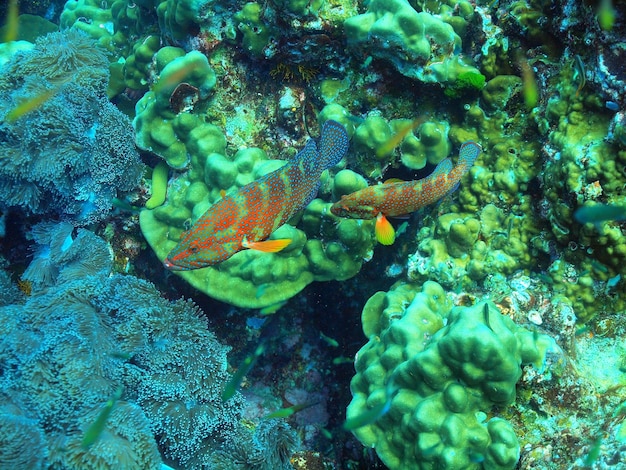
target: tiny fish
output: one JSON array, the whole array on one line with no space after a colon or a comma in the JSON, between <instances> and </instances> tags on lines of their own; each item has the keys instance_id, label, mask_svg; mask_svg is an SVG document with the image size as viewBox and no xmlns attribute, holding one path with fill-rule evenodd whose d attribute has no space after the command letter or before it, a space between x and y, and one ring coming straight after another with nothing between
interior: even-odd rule
<instances>
[{"instance_id":1,"label":"tiny fish","mask_svg":"<svg viewBox=\"0 0 626 470\"><path fill-rule=\"evenodd\" d=\"M338 347L339 345L338 341L320 332L320 338L328 344L329 346L334 347Z\"/></svg>"},{"instance_id":2,"label":"tiny fish","mask_svg":"<svg viewBox=\"0 0 626 470\"><path fill-rule=\"evenodd\" d=\"M348 151L349 138L344 126L334 121L326 121L322 127L319 148L314 140L310 140L291 162L226 196L208 209L189 230L183 233L180 240L164 261L164 266L171 270L190 270L211 266L227 259L244 248L254 249L266 252L280 251L290 243L290 239L266 240L271 234L311 201L316 196L320 183L320 175L324 170L337 164Z\"/></svg>"},{"instance_id":3,"label":"tiny fish","mask_svg":"<svg viewBox=\"0 0 626 470\"><path fill-rule=\"evenodd\" d=\"M424 118L417 118L419 119L412 120L405 124L399 127L399 129L385 142L378 148L376 150L376 156L380 158L389 154L401 143L408 134L408 133L414 129L426 119Z\"/></svg>"},{"instance_id":4,"label":"tiny fish","mask_svg":"<svg viewBox=\"0 0 626 470\"><path fill-rule=\"evenodd\" d=\"M320 402L306 402L308 403L298 404L289 407L283 408L264 416L264 419L283 418L287 418L296 413L302 410L314 406Z\"/></svg>"},{"instance_id":5,"label":"tiny fish","mask_svg":"<svg viewBox=\"0 0 626 470\"><path fill-rule=\"evenodd\" d=\"M601 232L603 223L610 221L622 221L626 220L626 206L611 204L596 204L594 205L586 205L579 208L574 212L574 216L575 220L582 224L588 223L592 223L600 233Z\"/></svg>"},{"instance_id":6,"label":"tiny fish","mask_svg":"<svg viewBox=\"0 0 626 470\"><path fill-rule=\"evenodd\" d=\"M5 34L3 40L6 43L14 41L18 38L19 24L19 19L18 0L9 0L7 10L7 17L5 25Z\"/></svg>"},{"instance_id":7,"label":"tiny fish","mask_svg":"<svg viewBox=\"0 0 626 470\"><path fill-rule=\"evenodd\" d=\"M81 443L82 448L87 448L97 441L104 429L107 421L116 403L122 397L123 388L119 387L113 395L107 402L102 409L96 419L85 432Z\"/></svg>"},{"instance_id":8,"label":"tiny fish","mask_svg":"<svg viewBox=\"0 0 626 470\"><path fill-rule=\"evenodd\" d=\"M272 315L282 308L285 304L286 306L287 301L280 301L278 302L270 305L263 308L259 310L259 314L263 316Z\"/></svg>"},{"instance_id":9,"label":"tiny fish","mask_svg":"<svg viewBox=\"0 0 626 470\"><path fill-rule=\"evenodd\" d=\"M334 358L332 362L335 365L348 364L352 364L354 361L354 359L350 357L344 356L341 356Z\"/></svg>"},{"instance_id":10,"label":"tiny fish","mask_svg":"<svg viewBox=\"0 0 626 470\"><path fill-rule=\"evenodd\" d=\"M364 219L376 219L375 231L377 240L383 245L391 245L395 240L395 232L387 217L408 214L437 201L446 195L456 190L462 177L467 173L481 152L481 147L473 141L468 141L461 145L458 164L453 167L450 159L446 159L439 163L431 175L423 179L415 181L387 183L368 187L351 194L344 196L331 207L331 212L337 216Z\"/></svg>"},{"instance_id":11,"label":"tiny fish","mask_svg":"<svg viewBox=\"0 0 626 470\"><path fill-rule=\"evenodd\" d=\"M352 431L361 427L372 424L382 417L390 410L393 399L399 390L399 387L390 380L386 387L385 394L385 400L372 408L356 416L350 418L345 421L343 425L343 430Z\"/></svg>"},{"instance_id":12,"label":"tiny fish","mask_svg":"<svg viewBox=\"0 0 626 470\"><path fill-rule=\"evenodd\" d=\"M233 397L240 386L244 378L252 368L258 359L265 351L266 347L265 343L261 343L251 355L247 356L226 385L222 393L221 398L224 403Z\"/></svg>"},{"instance_id":13,"label":"tiny fish","mask_svg":"<svg viewBox=\"0 0 626 470\"><path fill-rule=\"evenodd\" d=\"M202 62L194 61L190 61L186 65L178 67L166 76L161 76L151 89L157 94L168 89L172 89L179 84L193 77L198 72L196 71L202 67Z\"/></svg>"},{"instance_id":14,"label":"tiny fish","mask_svg":"<svg viewBox=\"0 0 626 470\"><path fill-rule=\"evenodd\" d=\"M128 201L114 197L116 198L112 198L111 202L112 206L118 209L133 212L141 212L142 208L140 207L135 206L131 205Z\"/></svg>"},{"instance_id":15,"label":"tiny fish","mask_svg":"<svg viewBox=\"0 0 626 470\"><path fill-rule=\"evenodd\" d=\"M611 31L615 24L617 17L617 11L613 5L612 0L600 0L600 3L598 7L597 17L600 28L604 31Z\"/></svg>"},{"instance_id":16,"label":"tiny fish","mask_svg":"<svg viewBox=\"0 0 626 470\"><path fill-rule=\"evenodd\" d=\"M45 90L37 95L34 96L23 101L17 106L8 112L5 116L6 120L11 123L42 106L45 102L49 100L59 91L60 87L56 87L51 89Z\"/></svg>"}]
</instances>

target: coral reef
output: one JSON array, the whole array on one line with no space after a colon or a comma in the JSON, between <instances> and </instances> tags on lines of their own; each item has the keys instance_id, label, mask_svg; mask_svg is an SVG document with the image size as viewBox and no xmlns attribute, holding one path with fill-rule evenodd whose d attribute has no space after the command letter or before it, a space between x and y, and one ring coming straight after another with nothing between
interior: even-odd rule
<instances>
[{"instance_id":1,"label":"coral reef","mask_svg":"<svg viewBox=\"0 0 626 470\"><path fill-rule=\"evenodd\" d=\"M443 289L436 283L428 281L420 289L415 285L399 284L387 293L379 292L366 303L363 312L363 330L370 340L359 352L355 362L356 374L351 383L353 399L347 409L347 422L369 415L385 403L385 407L375 418L362 422L354 432L364 445L374 448L384 463L391 469L412 466L422 469L446 468L451 469L485 468L490 469L513 469L517 463L520 453L519 445L510 424L498 418L485 419L492 407L512 404L515 398L515 387L522 374L520 363L533 363L542 370L547 350L554 347L552 339L518 327L507 317L500 314L493 304L480 303L470 307L453 307Z\"/></svg>"},{"instance_id":2,"label":"coral reef","mask_svg":"<svg viewBox=\"0 0 626 470\"><path fill-rule=\"evenodd\" d=\"M344 25L348 39L355 46L363 48L376 57L389 61L400 73L425 82L447 83L455 81L461 73L479 73L476 69L460 57L461 39L451 25L436 15L423 11L416 11L407 0L374 0L368 3L366 13L348 18ZM465 1L464 6L470 9L469 15L464 11L467 16L471 16L471 5Z\"/></svg>"},{"instance_id":3,"label":"coral reef","mask_svg":"<svg viewBox=\"0 0 626 470\"><path fill-rule=\"evenodd\" d=\"M18 208L27 213L63 217L79 224L93 223L103 219L111 209L111 201L119 192L132 190L137 186L143 167L132 144L133 134L127 118L106 97L108 70L106 57L89 37L78 31L70 30L64 32L52 33L37 40L33 49L15 54L3 67L0 77L0 88L2 95L0 110L3 120L0 129L4 157L0 162L0 192L3 205ZM21 104L48 94L52 95L36 109L12 120L7 118L8 113Z\"/></svg>"},{"instance_id":4,"label":"coral reef","mask_svg":"<svg viewBox=\"0 0 626 470\"><path fill-rule=\"evenodd\" d=\"M36 228L35 239L51 253L45 268L40 261L31 262L29 277L35 279L31 296L24 303L1 306L0 313L7 335L0 352L4 373L2 379L3 442L19 428L21 440L12 440L13 450L3 444L0 458L3 466L27 461L33 468L54 465L70 468L159 468L162 454L186 468L205 468L213 453L225 446L243 448L256 441L257 460L284 464L298 444L287 424L270 422L258 426L254 434L240 423L244 401L239 393L226 403L219 397L228 377L226 370L226 349L209 330L202 312L190 301L169 302L161 297L152 284L132 276L110 275L111 259L107 244L87 230L80 229L75 237L71 236L72 227L47 224ZM97 419L102 407L117 388L122 390L121 400L117 402L95 442L87 447L81 443L85 432ZM45 270L59 273L51 280Z\"/></svg>"},{"instance_id":5,"label":"coral reef","mask_svg":"<svg viewBox=\"0 0 626 470\"><path fill-rule=\"evenodd\" d=\"M479 2L444 0L273 0L269 2L202 0L27 0L0 4L0 16L7 19L0 46L0 312L5 328L0 353L0 467L155 468L163 463L176 468L394 468L414 454L422 467L507 468L532 469L620 468L626 464L624 362L626 129L624 3L521 0ZM353 141L344 161L322 174L318 196L271 236L294 240L283 252L269 254L246 250L213 267L170 276L161 263L186 229L220 198L288 162L329 118L342 124ZM385 181L422 179L469 140L481 146L481 156L456 189L438 203L390 222L397 235L392 246L374 244L375 220L339 219L328 211L344 195ZM223 404L219 391L261 341L266 350L237 386L242 393ZM548 354L545 369L526 363L535 340L553 336L564 354ZM370 343L356 357L355 398L344 421L359 334L358 313L363 310L362 325ZM261 333L265 318L274 313L275 331ZM82 445L98 423L104 423L92 444ZM431 322L407 327L414 315ZM154 172L144 177L139 155ZM493 368L485 366L484 353L493 353ZM108 247L85 226L107 239Z\"/></svg>"}]
</instances>

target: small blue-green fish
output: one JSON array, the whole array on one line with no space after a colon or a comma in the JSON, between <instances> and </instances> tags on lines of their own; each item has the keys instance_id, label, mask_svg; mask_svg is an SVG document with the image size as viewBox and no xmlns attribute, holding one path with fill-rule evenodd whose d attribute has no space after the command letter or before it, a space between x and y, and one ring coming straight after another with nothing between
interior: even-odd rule
<instances>
[{"instance_id":1,"label":"small blue-green fish","mask_svg":"<svg viewBox=\"0 0 626 470\"><path fill-rule=\"evenodd\" d=\"M235 373L226 385L222 393L221 398L224 403L233 397L240 386L244 378L252 368L260 356L264 353L266 348L265 343L261 343L252 354L246 357Z\"/></svg>"},{"instance_id":2,"label":"small blue-green fish","mask_svg":"<svg viewBox=\"0 0 626 470\"><path fill-rule=\"evenodd\" d=\"M354 359L350 357L344 356L340 356L335 358L334 358L332 362L334 365L349 364L353 363Z\"/></svg>"},{"instance_id":3,"label":"small blue-green fish","mask_svg":"<svg viewBox=\"0 0 626 470\"><path fill-rule=\"evenodd\" d=\"M272 304L263 308L259 310L259 314L263 316L272 315L275 313L285 305L286 305L287 301L281 301L274 304Z\"/></svg>"},{"instance_id":4,"label":"small blue-green fish","mask_svg":"<svg viewBox=\"0 0 626 470\"><path fill-rule=\"evenodd\" d=\"M283 418L287 418L296 413L300 411L313 406L320 402L308 402L306 403L293 405L289 407L283 408L264 416L264 419Z\"/></svg>"},{"instance_id":5,"label":"small blue-green fish","mask_svg":"<svg viewBox=\"0 0 626 470\"><path fill-rule=\"evenodd\" d=\"M19 23L19 19L18 0L9 0L7 10L7 17L5 25L5 34L2 42L10 42L15 41L18 37Z\"/></svg>"},{"instance_id":6,"label":"small blue-green fish","mask_svg":"<svg viewBox=\"0 0 626 470\"><path fill-rule=\"evenodd\" d=\"M267 289L271 284L269 283L264 283L260 285L259 285L255 293L255 297L258 299L263 296Z\"/></svg>"},{"instance_id":7,"label":"small blue-green fish","mask_svg":"<svg viewBox=\"0 0 626 470\"><path fill-rule=\"evenodd\" d=\"M84 433L81 445L84 449L88 447L98 440L116 403L122 397L123 388L119 387L112 396L106 403L95 420Z\"/></svg>"},{"instance_id":8,"label":"small blue-green fish","mask_svg":"<svg viewBox=\"0 0 626 470\"><path fill-rule=\"evenodd\" d=\"M394 384L391 379L386 386L386 397L385 401L362 413L346 420L343 425L343 430L352 431L361 427L372 424L385 415L390 410L393 398L399 390L399 387Z\"/></svg>"},{"instance_id":9,"label":"small blue-green fish","mask_svg":"<svg viewBox=\"0 0 626 470\"><path fill-rule=\"evenodd\" d=\"M320 338L330 346L333 347L338 347L339 345L338 341L320 332Z\"/></svg>"},{"instance_id":10,"label":"small blue-green fish","mask_svg":"<svg viewBox=\"0 0 626 470\"><path fill-rule=\"evenodd\" d=\"M118 209L137 213L141 212L142 208L140 207L134 206L132 205L127 201L116 197L111 200L112 206Z\"/></svg>"},{"instance_id":11,"label":"small blue-green fish","mask_svg":"<svg viewBox=\"0 0 626 470\"><path fill-rule=\"evenodd\" d=\"M600 204L586 205L579 208L574 212L574 219L582 224L591 223L595 226L598 231L600 232L604 223L610 221L626 221L626 206L611 204Z\"/></svg>"},{"instance_id":12,"label":"small blue-green fish","mask_svg":"<svg viewBox=\"0 0 626 470\"><path fill-rule=\"evenodd\" d=\"M599 434L594 441L590 447L588 453L583 462L586 467L592 467L600 455L602 442L603 441L602 434Z\"/></svg>"}]
</instances>

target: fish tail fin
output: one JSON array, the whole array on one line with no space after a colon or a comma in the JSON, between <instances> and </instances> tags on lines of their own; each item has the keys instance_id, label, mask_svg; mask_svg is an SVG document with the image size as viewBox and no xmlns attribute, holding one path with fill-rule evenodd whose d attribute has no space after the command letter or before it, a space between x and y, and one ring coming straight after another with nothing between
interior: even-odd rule
<instances>
[{"instance_id":1,"label":"fish tail fin","mask_svg":"<svg viewBox=\"0 0 626 470\"><path fill-rule=\"evenodd\" d=\"M324 169L329 168L337 164L346 155L349 145L349 137L344 126L337 122L332 120L328 120L322 125L321 134L319 145L320 159L320 163Z\"/></svg>"},{"instance_id":2,"label":"fish tail fin","mask_svg":"<svg viewBox=\"0 0 626 470\"><path fill-rule=\"evenodd\" d=\"M473 141L465 141L461 146L459 151L459 155L458 166L464 166L467 172L471 168L476 160L480 154L482 150L479 144Z\"/></svg>"},{"instance_id":3,"label":"fish tail fin","mask_svg":"<svg viewBox=\"0 0 626 470\"><path fill-rule=\"evenodd\" d=\"M395 231L393 227L384 215L379 213L376 220L375 227L375 234L377 241L383 245L390 245L394 243L395 239Z\"/></svg>"}]
</instances>

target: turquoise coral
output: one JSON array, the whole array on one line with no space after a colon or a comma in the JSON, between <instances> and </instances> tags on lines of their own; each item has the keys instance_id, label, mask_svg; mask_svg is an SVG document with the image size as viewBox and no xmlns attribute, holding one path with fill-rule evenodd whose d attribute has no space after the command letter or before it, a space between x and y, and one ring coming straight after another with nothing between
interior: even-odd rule
<instances>
[{"instance_id":1,"label":"turquoise coral","mask_svg":"<svg viewBox=\"0 0 626 470\"><path fill-rule=\"evenodd\" d=\"M283 468L298 442L287 423L270 420L251 431L241 423L245 400L239 392L228 402L222 402L221 393L228 380L226 356L229 348L221 344L209 330L203 312L190 300L167 301L150 282L128 275L113 274L111 256L107 244L91 232L81 228L74 237L71 224L44 224L34 228L40 255L30 266L30 278L41 278L27 299L0 307L0 315L6 335L0 346L0 360L9 367L3 377L0 405L0 437L5 440L0 447L0 465L15 468L84 468L99 469L122 468L159 469L164 458L182 468L197 469L210 467L221 458L227 461L241 448L250 448L250 456L241 460L251 469L253 459L266 462L273 468ZM105 403L120 387L122 392L102 430L88 447L81 444L84 434L97 419ZM46 270L58 273L53 279L44 279ZM46 252L53 255L45 261Z\"/></svg>"},{"instance_id":2,"label":"turquoise coral","mask_svg":"<svg viewBox=\"0 0 626 470\"><path fill-rule=\"evenodd\" d=\"M27 213L57 215L81 224L97 222L106 217L111 209L111 200L123 191L130 191L138 185L144 167L132 142L133 134L128 118L107 100L108 61L104 52L95 41L81 31L71 29L39 38L32 49L15 55L4 65L0 80L0 115L4 120L0 125L4 137L0 146L4 156L0 176L0 192L3 206L19 208ZM13 122L5 117L23 102L52 92L52 96L41 104L35 112L27 113Z\"/></svg>"},{"instance_id":3,"label":"turquoise coral","mask_svg":"<svg viewBox=\"0 0 626 470\"><path fill-rule=\"evenodd\" d=\"M511 404L515 398L516 383L521 377L521 364L530 363L541 368L547 351L555 346L552 339L517 326L507 317L501 315L494 304L483 302L470 307L453 307L442 287L433 282L425 282L421 288L410 284L398 284L387 293L377 292L364 306L362 318L364 331L370 341L358 352L355 364L356 374L351 383L353 398L347 410L347 420L368 412L385 400L390 400L389 410L378 419L355 430L355 434L365 446L374 448L381 459L390 469L411 468L426 470L440 468L464 470L475 469L514 469L520 454L519 443L510 424L503 419L486 417L493 407ZM386 390L390 387L395 390L391 395Z\"/></svg>"}]
</instances>

